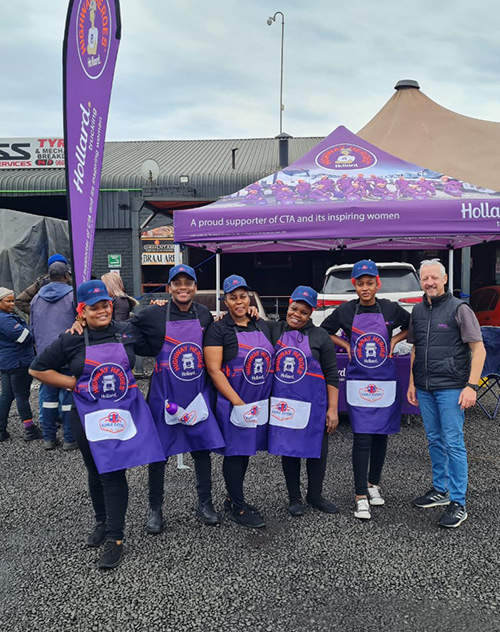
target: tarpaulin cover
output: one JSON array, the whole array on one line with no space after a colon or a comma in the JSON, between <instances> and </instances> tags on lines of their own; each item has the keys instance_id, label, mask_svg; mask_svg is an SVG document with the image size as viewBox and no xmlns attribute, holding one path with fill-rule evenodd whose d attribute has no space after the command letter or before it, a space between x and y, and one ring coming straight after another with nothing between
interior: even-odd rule
<instances>
[{"instance_id":1,"label":"tarpaulin cover","mask_svg":"<svg viewBox=\"0 0 500 632\"><path fill-rule=\"evenodd\" d=\"M500 198L497 193L431 171L388 154L340 126L304 156L286 168L212 204L196 209L174 212L174 237L176 242L227 252L245 252L287 250L325 250L335 248L364 249L435 249L458 248L500 238Z\"/></svg>"},{"instance_id":2,"label":"tarpaulin cover","mask_svg":"<svg viewBox=\"0 0 500 632\"><path fill-rule=\"evenodd\" d=\"M12 289L17 293L24 290L35 281L37 277L47 274L47 260L53 254L58 253L70 260L68 225L66 221L5 209L0 209L0 285Z\"/></svg>"}]
</instances>

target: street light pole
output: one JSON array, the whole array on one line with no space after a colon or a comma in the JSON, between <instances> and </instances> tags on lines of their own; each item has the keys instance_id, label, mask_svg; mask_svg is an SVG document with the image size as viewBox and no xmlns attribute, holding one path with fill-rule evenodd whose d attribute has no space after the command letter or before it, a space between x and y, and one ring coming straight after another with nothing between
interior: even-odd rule
<instances>
[{"instance_id":1,"label":"street light pole","mask_svg":"<svg viewBox=\"0 0 500 632\"><path fill-rule=\"evenodd\" d=\"M281 11L277 11L272 17L267 18L267 23L270 27L274 21L275 23L277 15L281 15L281 48L280 71L280 135L283 131L283 113L284 109L283 100L283 71L284 65L283 61L284 57L284 15Z\"/></svg>"}]
</instances>

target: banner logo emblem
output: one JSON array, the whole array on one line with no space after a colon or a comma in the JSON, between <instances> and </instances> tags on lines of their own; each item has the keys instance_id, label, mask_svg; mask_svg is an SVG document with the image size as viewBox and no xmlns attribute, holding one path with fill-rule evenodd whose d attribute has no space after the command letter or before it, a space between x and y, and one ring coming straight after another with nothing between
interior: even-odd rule
<instances>
[{"instance_id":1,"label":"banner logo emblem","mask_svg":"<svg viewBox=\"0 0 500 632\"><path fill-rule=\"evenodd\" d=\"M110 47L111 19L109 0L80 0L77 16L76 28L77 46L78 54L83 71L91 79L98 79L104 71L107 63Z\"/></svg>"},{"instance_id":2,"label":"banner logo emblem","mask_svg":"<svg viewBox=\"0 0 500 632\"><path fill-rule=\"evenodd\" d=\"M382 398L384 394L384 390L375 384L372 383L359 390L359 394L362 399L369 402L374 402L378 401Z\"/></svg>"},{"instance_id":3,"label":"banner logo emblem","mask_svg":"<svg viewBox=\"0 0 500 632\"><path fill-rule=\"evenodd\" d=\"M360 146L348 144L336 144L320 152L316 158L317 165L326 169L335 171L342 170L342 171L353 170L366 169L375 165L377 161L376 156L370 151Z\"/></svg>"}]
</instances>

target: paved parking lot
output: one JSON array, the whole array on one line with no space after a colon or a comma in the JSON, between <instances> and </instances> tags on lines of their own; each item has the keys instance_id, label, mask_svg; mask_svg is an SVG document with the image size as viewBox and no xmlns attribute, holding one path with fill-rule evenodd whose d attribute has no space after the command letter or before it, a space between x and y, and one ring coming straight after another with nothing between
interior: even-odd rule
<instances>
[{"instance_id":1,"label":"paved parking lot","mask_svg":"<svg viewBox=\"0 0 500 632\"><path fill-rule=\"evenodd\" d=\"M13 439L0 445L0 628L1 632L130 631L207 631L211 630L302 631L455 631L496 632L500 629L499 530L500 421L490 422L476 410L467 412L466 433L470 459L469 519L459 530L445 530L436 527L441 509L416 510L411 504L412 498L430 488L429 463L423 429L419 418L412 418L390 442L383 484L386 507L374 508L372 521L360 522L353 517L353 495L350 456L351 432L345 419L331 440L325 494L339 505L340 515L328 516L309 509L303 518L292 519L286 512L285 487L278 458L263 454L251 459L246 484L248 500L260 506L268 524L265 530L250 532L226 520L218 527L202 526L193 511L196 500L193 469L179 472L173 459L167 469L166 532L159 536L146 536L143 527L147 514L147 468L137 468L129 473L130 495L125 556L120 568L105 572L96 569L97 551L85 548L84 539L93 522L86 486L86 473L79 453L43 452L41 442L23 443L19 421L13 417L9 427ZM220 457L214 456L214 502L220 509L224 496Z\"/></svg>"}]
</instances>

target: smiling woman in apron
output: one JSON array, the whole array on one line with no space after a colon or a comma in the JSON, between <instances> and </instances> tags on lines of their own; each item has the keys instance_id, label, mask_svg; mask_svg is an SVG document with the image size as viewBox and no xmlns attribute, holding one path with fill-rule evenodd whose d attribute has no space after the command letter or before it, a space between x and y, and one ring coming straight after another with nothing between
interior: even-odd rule
<instances>
[{"instance_id":1,"label":"smiling woman in apron","mask_svg":"<svg viewBox=\"0 0 500 632\"><path fill-rule=\"evenodd\" d=\"M313 507L326 513L338 513L335 505L323 497L322 493L328 453L328 435L334 432L338 424L338 375L334 345L324 330L315 326L310 319L317 302L317 292L308 286L298 286L292 294L285 322L273 324L272 334L275 345L275 362L269 426L269 453L282 456L282 465L289 496L289 513L295 517L304 515L300 485L301 458L305 458L308 476L308 490L306 500Z\"/></svg>"},{"instance_id":2,"label":"smiling woman in apron","mask_svg":"<svg viewBox=\"0 0 500 632\"><path fill-rule=\"evenodd\" d=\"M410 315L398 303L383 299L376 299L376 293L381 286L376 264L370 260L362 260L353 265L352 280L358 299L341 304L321 325L331 336L334 343L347 351L350 359L346 372L346 391L347 407L353 433L352 459L355 483L355 517L361 519L371 519L370 506L381 506L385 503L379 485L386 454L388 435L399 433L401 416L401 396L392 355L396 343L406 338ZM336 335L340 328L349 336L350 343ZM393 337L393 331L399 326L402 330Z\"/></svg>"},{"instance_id":3,"label":"smiling woman in apron","mask_svg":"<svg viewBox=\"0 0 500 632\"><path fill-rule=\"evenodd\" d=\"M34 359L30 368L31 375L46 384L73 391L75 408L71 410L70 423L88 472L89 489L97 523L85 542L89 547L97 547L106 542L97 566L111 569L120 563L123 551L124 523L128 501L127 468L159 461L164 458L155 425L148 407L135 382L132 369L135 360L134 349L137 339L137 332L131 324L111 322L112 302L102 281L89 281L80 285L77 291L78 311L86 324L83 335L63 334ZM69 368L69 375L59 372L65 367Z\"/></svg>"},{"instance_id":4,"label":"smiling woman in apron","mask_svg":"<svg viewBox=\"0 0 500 632\"><path fill-rule=\"evenodd\" d=\"M272 382L273 350L268 323L264 321L256 322L247 315L250 305L248 285L243 277L233 274L224 280L223 286L228 313L219 321L212 324L206 334L204 351L207 370L218 392L216 414L226 445L220 452L224 455L223 472L228 495L224 505L231 520L250 528L262 528L266 524L256 508L244 500L243 483L250 456L267 449L269 398Z\"/></svg>"}]
</instances>

